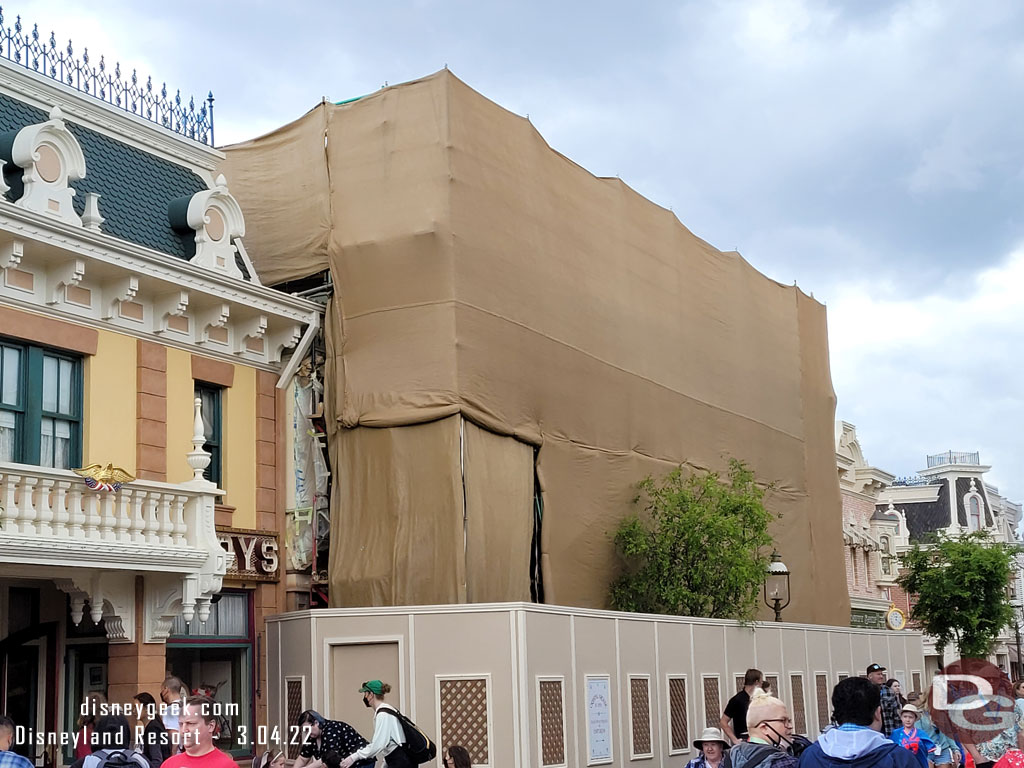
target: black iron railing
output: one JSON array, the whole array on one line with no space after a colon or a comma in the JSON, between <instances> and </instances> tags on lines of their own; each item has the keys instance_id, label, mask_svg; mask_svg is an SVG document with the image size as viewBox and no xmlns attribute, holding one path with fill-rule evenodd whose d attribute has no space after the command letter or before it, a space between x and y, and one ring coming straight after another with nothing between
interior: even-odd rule
<instances>
[{"instance_id":1,"label":"black iron railing","mask_svg":"<svg viewBox=\"0 0 1024 768\"><path fill-rule=\"evenodd\" d=\"M943 453L927 456L927 465L929 468L951 464L980 465L980 452L957 452L949 450Z\"/></svg>"},{"instance_id":2,"label":"black iron railing","mask_svg":"<svg viewBox=\"0 0 1024 768\"><path fill-rule=\"evenodd\" d=\"M212 92L196 107L194 99L190 96L187 103L183 102L180 90L171 97L165 84L155 91L151 75L142 85L134 68L129 76L123 76L119 62L110 72L102 55L97 66L92 66L87 47L77 58L70 39L66 47L58 48L54 33L42 40L37 25L25 32L19 15L12 27L4 27L3 8L0 6L0 56L27 69L55 80L132 114L204 144L214 146L214 98Z\"/></svg>"}]
</instances>

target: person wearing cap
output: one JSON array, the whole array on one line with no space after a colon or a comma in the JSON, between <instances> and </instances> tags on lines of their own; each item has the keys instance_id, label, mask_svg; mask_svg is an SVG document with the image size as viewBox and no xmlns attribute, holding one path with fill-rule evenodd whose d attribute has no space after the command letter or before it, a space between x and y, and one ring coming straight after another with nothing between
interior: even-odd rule
<instances>
[{"instance_id":1,"label":"person wearing cap","mask_svg":"<svg viewBox=\"0 0 1024 768\"><path fill-rule=\"evenodd\" d=\"M879 687L863 677L852 677L841 681L834 687L831 698L835 727L827 728L818 739L801 753L798 768L919 768L916 760L909 752L901 748L881 734L881 697Z\"/></svg>"},{"instance_id":2,"label":"person wearing cap","mask_svg":"<svg viewBox=\"0 0 1024 768\"><path fill-rule=\"evenodd\" d=\"M899 700L895 694L886 684L886 668L880 664L874 663L867 667L866 678L879 687L881 696L882 722L882 732L884 736L888 737L901 726L901 706Z\"/></svg>"},{"instance_id":3,"label":"person wearing cap","mask_svg":"<svg viewBox=\"0 0 1024 768\"><path fill-rule=\"evenodd\" d=\"M936 750L936 744L920 729L916 725L919 714L918 707L907 703L902 709L901 713L902 727L892 733L891 739L894 743L908 751L915 757L920 768L929 768L929 755Z\"/></svg>"},{"instance_id":4,"label":"person wearing cap","mask_svg":"<svg viewBox=\"0 0 1024 768\"><path fill-rule=\"evenodd\" d=\"M341 762L340 768L349 768L357 761L365 759L382 757L387 768L412 768L413 764L403 747L405 740L404 732L400 721L397 716L397 710L385 701L385 697L391 690L391 686L378 680L372 680L364 683L359 689L365 706L374 710L374 733L370 743L350 755Z\"/></svg>"},{"instance_id":5,"label":"person wearing cap","mask_svg":"<svg viewBox=\"0 0 1024 768\"><path fill-rule=\"evenodd\" d=\"M687 763L686 768L731 768L728 756L729 743L720 729L712 727L704 728L701 737L693 742L693 747L699 751L699 755Z\"/></svg>"}]
</instances>

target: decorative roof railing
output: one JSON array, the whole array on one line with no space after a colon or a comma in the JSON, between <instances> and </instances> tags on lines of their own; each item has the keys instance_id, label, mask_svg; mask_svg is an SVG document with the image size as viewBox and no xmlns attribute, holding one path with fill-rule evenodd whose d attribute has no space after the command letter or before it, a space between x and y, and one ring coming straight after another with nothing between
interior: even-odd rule
<instances>
[{"instance_id":1,"label":"decorative roof railing","mask_svg":"<svg viewBox=\"0 0 1024 768\"><path fill-rule=\"evenodd\" d=\"M898 477L890 484L893 486L919 486L931 484L933 479L914 475L916 476Z\"/></svg>"},{"instance_id":2,"label":"decorative roof railing","mask_svg":"<svg viewBox=\"0 0 1024 768\"><path fill-rule=\"evenodd\" d=\"M951 464L972 465L980 465L980 452L961 452L947 451L943 453L927 456L927 466L930 468Z\"/></svg>"},{"instance_id":3,"label":"decorative roof railing","mask_svg":"<svg viewBox=\"0 0 1024 768\"><path fill-rule=\"evenodd\" d=\"M151 75L141 85L136 70L124 77L118 61L111 73L102 55L97 66L92 66L88 49L84 48L80 58L76 57L70 39L66 47L58 48L54 32L47 39L41 39L37 24L29 31L25 31L19 14L13 27L4 27L3 7L0 7L0 56L8 60L123 110L201 143L214 147L214 98L212 92L196 107L194 97L189 97L187 104L183 102L180 89L171 97L165 83L155 91Z\"/></svg>"}]
</instances>

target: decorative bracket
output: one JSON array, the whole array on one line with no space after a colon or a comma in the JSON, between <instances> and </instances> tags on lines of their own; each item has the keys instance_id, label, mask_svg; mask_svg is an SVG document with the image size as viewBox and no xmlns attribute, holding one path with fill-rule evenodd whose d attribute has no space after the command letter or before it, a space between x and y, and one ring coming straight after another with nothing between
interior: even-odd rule
<instances>
[{"instance_id":1,"label":"decorative bracket","mask_svg":"<svg viewBox=\"0 0 1024 768\"><path fill-rule=\"evenodd\" d=\"M85 261L81 259L73 259L50 271L48 275L49 288L47 304L56 304L64 298L64 288L78 286L84 276L85 268Z\"/></svg>"},{"instance_id":2,"label":"decorative bracket","mask_svg":"<svg viewBox=\"0 0 1024 768\"><path fill-rule=\"evenodd\" d=\"M269 341L269 361L273 363L280 362L283 356L285 350L295 347L299 342L302 337L302 328L298 325L289 326L284 330L272 336Z\"/></svg>"},{"instance_id":3,"label":"decorative bracket","mask_svg":"<svg viewBox=\"0 0 1024 768\"><path fill-rule=\"evenodd\" d=\"M219 303L197 314L196 319L198 335L197 342L206 344L211 342L226 344L228 340L227 335L227 325L230 315L230 305L226 303ZM221 329L220 331L211 333L211 329Z\"/></svg>"},{"instance_id":4,"label":"decorative bracket","mask_svg":"<svg viewBox=\"0 0 1024 768\"><path fill-rule=\"evenodd\" d=\"M154 333L163 333L170 330L181 332L189 332L188 319L185 316L183 326L181 320L187 310L189 303L189 292L182 290L177 290L170 293L157 297L154 302ZM175 317L179 320L171 320ZM174 327L176 323L179 327Z\"/></svg>"},{"instance_id":5,"label":"decorative bracket","mask_svg":"<svg viewBox=\"0 0 1024 768\"><path fill-rule=\"evenodd\" d=\"M16 269L21 263L24 253L24 243L19 240L13 240L0 247L0 269Z\"/></svg>"},{"instance_id":6,"label":"decorative bracket","mask_svg":"<svg viewBox=\"0 0 1024 768\"><path fill-rule=\"evenodd\" d=\"M104 287L104 297L102 319L109 319L117 315L119 306L123 302L130 301L135 298L139 287L139 279L132 274L115 280Z\"/></svg>"},{"instance_id":7,"label":"decorative bracket","mask_svg":"<svg viewBox=\"0 0 1024 768\"><path fill-rule=\"evenodd\" d=\"M75 192L68 183L86 177L86 167L84 155L77 140L64 123L63 114L56 105L49 114L50 119L46 122L22 128L15 137L11 151L11 158L14 164L24 169L23 177L24 193L16 202L18 206L41 213L57 217L69 223L81 226L83 222L74 209L72 202Z\"/></svg>"},{"instance_id":8,"label":"decorative bracket","mask_svg":"<svg viewBox=\"0 0 1024 768\"><path fill-rule=\"evenodd\" d=\"M235 347L234 351L237 356L249 351L247 344L249 339L253 339L262 340L267 329L268 321L266 315L259 315L239 323L234 327L235 335Z\"/></svg>"},{"instance_id":9,"label":"decorative bracket","mask_svg":"<svg viewBox=\"0 0 1024 768\"><path fill-rule=\"evenodd\" d=\"M77 626L84 616L84 608L88 602L90 618L97 624L102 620L110 643L130 643L135 641L135 591L134 572L102 572L87 574L73 572L70 577L55 580L56 586L71 596L71 619Z\"/></svg>"}]
</instances>

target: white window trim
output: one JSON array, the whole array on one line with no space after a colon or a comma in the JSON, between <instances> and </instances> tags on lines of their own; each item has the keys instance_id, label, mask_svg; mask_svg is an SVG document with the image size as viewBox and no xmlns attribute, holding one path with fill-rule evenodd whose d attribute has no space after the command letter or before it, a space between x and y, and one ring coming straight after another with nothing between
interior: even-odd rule
<instances>
[{"instance_id":1,"label":"white window trim","mask_svg":"<svg viewBox=\"0 0 1024 768\"><path fill-rule=\"evenodd\" d=\"M628 687L627 695L629 720L630 750L631 760L644 759L649 759L654 757L653 723L652 711L653 705L651 691L651 674L627 674ZM634 727L634 719L632 695L632 683L633 679L646 680L648 699L648 715L647 722L651 752L637 753L633 741Z\"/></svg>"},{"instance_id":2,"label":"white window trim","mask_svg":"<svg viewBox=\"0 0 1024 768\"><path fill-rule=\"evenodd\" d=\"M586 766L611 764L615 762L614 728L612 724L612 715L611 708L615 703L612 693L611 674L586 674L584 678L584 688L583 693L586 731L585 732L585 747L587 755ZM610 757L606 759L592 760L590 753L590 708L587 699L587 692L589 680L596 680L600 679L608 682L609 702L609 747Z\"/></svg>"},{"instance_id":3,"label":"white window trim","mask_svg":"<svg viewBox=\"0 0 1024 768\"><path fill-rule=\"evenodd\" d=\"M474 768L489 768L494 765L495 756L493 741L493 689L491 675L488 671L487 673L456 674L439 674L435 675L434 691L435 695L435 710L437 718L436 744L442 745L442 732L443 714L441 708L441 698L440 691L442 682L462 680L485 680L485 694L487 706L487 733L488 763L473 763Z\"/></svg>"},{"instance_id":4,"label":"white window trim","mask_svg":"<svg viewBox=\"0 0 1024 768\"><path fill-rule=\"evenodd\" d=\"M701 688L702 712L704 716L704 723L708 722L707 702L705 694L705 680L712 679L716 680L718 683L719 703L718 701L719 711L715 713L715 720L714 718L715 727L718 727L722 714L723 705L722 700L721 680L719 674L701 674ZM706 726L700 726L702 730Z\"/></svg>"},{"instance_id":5,"label":"white window trim","mask_svg":"<svg viewBox=\"0 0 1024 768\"><path fill-rule=\"evenodd\" d=\"M804 719L804 730L808 732L808 720L807 701L805 681L806 677L802 671L798 670L793 670L786 673L787 682L789 686L789 696L787 700L790 706L791 714L794 718L794 732L801 733L796 731L795 712L794 710L795 702L793 683L793 677L797 675L800 679L800 687L803 701ZM805 733L800 735L807 735Z\"/></svg>"},{"instance_id":6,"label":"white window trim","mask_svg":"<svg viewBox=\"0 0 1024 768\"><path fill-rule=\"evenodd\" d=\"M976 531L986 530L990 527L986 525L985 506L984 499L978 491L974 490L967 493L962 497L967 518L967 527L969 531ZM972 528L972 516L970 506L970 499L977 499L979 507L979 524L977 528Z\"/></svg>"},{"instance_id":7,"label":"white window trim","mask_svg":"<svg viewBox=\"0 0 1024 768\"><path fill-rule=\"evenodd\" d=\"M282 699L280 712L282 718L285 722L281 725L279 733L286 742L284 748L286 756L293 737L301 739L301 731L296 724L288 721L289 714L287 709L288 697L288 682L300 682L300 713L307 710L307 688L305 675L285 675L281 695Z\"/></svg>"},{"instance_id":8,"label":"white window trim","mask_svg":"<svg viewBox=\"0 0 1024 768\"><path fill-rule=\"evenodd\" d=\"M568 760L566 721L565 676L549 676L537 675L535 681L536 703L537 765L543 768L567 768ZM541 682L555 682L559 683L561 691L562 736L563 762L556 764L544 764L543 759L543 740L541 706Z\"/></svg>"},{"instance_id":9,"label":"white window trim","mask_svg":"<svg viewBox=\"0 0 1024 768\"><path fill-rule=\"evenodd\" d=\"M670 756L681 755L688 755L692 750L689 737L690 735L690 724L689 713L693 711L690 705L691 687L688 682L688 676L685 674L674 674L670 673L666 675L666 700L668 704L667 709L666 716L668 728L668 744ZM671 688L670 682L677 679L683 680L686 693L684 704L687 716L686 720L687 724L687 743L684 749L672 749L672 734L673 728L671 698L670 694Z\"/></svg>"},{"instance_id":10,"label":"white window trim","mask_svg":"<svg viewBox=\"0 0 1024 768\"><path fill-rule=\"evenodd\" d=\"M819 734L823 731L825 727L829 725L828 718L823 724L821 721L817 691L817 679L819 675L824 676L826 680L826 694L829 689L830 674L828 670L817 670L812 675L812 679L814 695L814 700L813 704L814 708L814 718ZM831 701L826 700L826 710ZM847 673L840 672L836 674L846 674ZM806 700L805 702L805 710L806 708Z\"/></svg>"}]
</instances>

